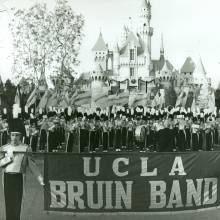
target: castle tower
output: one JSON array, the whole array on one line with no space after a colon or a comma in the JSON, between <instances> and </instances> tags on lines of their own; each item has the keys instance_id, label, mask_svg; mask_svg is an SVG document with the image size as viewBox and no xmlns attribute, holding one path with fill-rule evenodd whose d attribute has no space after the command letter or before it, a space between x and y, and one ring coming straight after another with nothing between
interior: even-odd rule
<instances>
[{"instance_id":1,"label":"castle tower","mask_svg":"<svg viewBox=\"0 0 220 220\"><path fill-rule=\"evenodd\" d=\"M146 59L146 66L148 73L150 72L151 64L151 38L153 34L153 29L151 26L151 4L149 0L142 0L141 11L140 17L141 19L141 27L140 34L144 44L144 55Z\"/></svg>"},{"instance_id":2,"label":"castle tower","mask_svg":"<svg viewBox=\"0 0 220 220\"><path fill-rule=\"evenodd\" d=\"M113 74L115 75L119 75L120 60L120 56L118 43L117 42L114 49L113 62Z\"/></svg>"},{"instance_id":3,"label":"castle tower","mask_svg":"<svg viewBox=\"0 0 220 220\"><path fill-rule=\"evenodd\" d=\"M97 96L100 96L101 93L102 95L104 91L108 90L108 86L107 84L108 78L103 70L101 65L99 65L97 70L92 72L91 75L92 82L91 83L91 89L92 99L91 106L94 107L97 105L94 102Z\"/></svg>"},{"instance_id":4,"label":"castle tower","mask_svg":"<svg viewBox=\"0 0 220 220\"><path fill-rule=\"evenodd\" d=\"M106 72L106 61L108 52L108 48L104 41L103 37L101 31L97 41L96 42L93 48L92 49L92 50L94 54L94 60L95 66L95 70L98 71L100 70L100 65L104 72L105 70Z\"/></svg>"}]
</instances>

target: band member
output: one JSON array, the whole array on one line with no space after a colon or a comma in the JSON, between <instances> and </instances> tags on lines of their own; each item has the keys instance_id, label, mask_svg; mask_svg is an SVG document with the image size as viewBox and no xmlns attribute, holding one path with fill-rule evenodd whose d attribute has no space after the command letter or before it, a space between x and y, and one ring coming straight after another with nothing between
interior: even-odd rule
<instances>
[{"instance_id":1,"label":"band member","mask_svg":"<svg viewBox=\"0 0 220 220\"><path fill-rule=\"evenodd\" d=\"M176 115L174 115L173 126L174 143L173 151L176 151L178 147L179 139L179 122L177 118L177 115L179 115L177 111Z\"/></svg>"},{"instance_id":2,"label":"band member","mask_svg":"<svg viewBox=\"0 0 220 220\"><path fill-rule=\"evenodd\" d=\"M206 145L206 149L207 151L211 151L213 148L213 138L212 129L212 125L213 119L210 117L208 117L206 122L205 125L205 133Z\"/></svg>"},{"instance_id":3,"label":"band member","mask_svg":"<svg viewBox=\"0 0 220 220\"><path fill-rule=\"evenodd\" d=\"M117 115L117 117L115 121L115 145L116 151L121 151L122 143L122 122L120 118L119 119L119 115Z\"/></svg>"},{"instance_id":4,"label":"band member","mask_svg":"<svg viewBox=\"0 0 220 220\"><path fill-rule=\"evenodd\" d=\"M59 138L60 136L59 141L59 145L61 149L65 144L66 140L65 136L66 128L66 124L64 114L65 113L61 112L59 125L58 130L59 128Z\"/></svg>"},{"instance_id":5,"label":"band member","mask_svg":"<svg viewBox=\"0 0 220 220\"><path fill-rule=\"evenodd\" d=\"M159 131L159 146L158 144L159 148L159 151L162 152L171 152L172 150L173 143L172 136L172 129L170 129L170 123L171 123L169 119L167 118L168 119L164 119Z\"/></svg>"},{"instance_id":6,"label":"band member","mask_svg":"<svg viewBox=\"0 0 220 220\"><path fill-rule=\"evenodd\" d=\"M85 152L85 149L88 148L89 141L89 137L88 124L85 120L85 118L84 118L82 113L78 113L77 119L78 121L78 125L77 123L79 134L79 146L80 152Z\"/></svg>"},{"instance_id":7,"label":"band member","mask_svg":"<svg viewBox=\"0 0 220 220\"><path fill-rule=\"evenodd\" d=\"M133 150L134 144L134 125L131 117L129 115L128 119L127 128L127 136L126 134L127 139L127 143L126 145L128 150L131 151Z\"/></svg>"},{"instance_id":8,"label":"band member","mask_svg":"<svg viewBox=\"0 0 220 220\"><path fill-rule=\"evenodd\" d=\"M76 147L76 137L77 139L76 132L76 124L75 120L71 119L73 120L69 120L67 123L66 130L67 128L67 139L66 148L66 152L75 152L79 153L79 150L75 151Z\"/></svg>"},{"instance_id":9,"label":"band member","mask_svg":"<svg viewBox=\"0 0 220 220\"><path fill-rule=\"evenodd\" d=\"M191 125L192 123L190 118L187 117L185 118L186 122L185 128L186 138L186 150L190 150L191 148Z\"/></svg>"},{"instance_id":10,"label":"band member","mask_svg":"<svg viewBox=\"0 0 220 220\"><path fill-rule=\"evenodd\" d=\"M48 152L57 152L58 150L59 143L58 128L58 124L57 119L53 116L49 118L48 122L48 126L47 139Z\"/></svg>"},{"instance_id":11,"label":"band member","mask_svg":"<svg viewBox=\"0 0 220 220\"><path fill-rule=\"evenodd\" d=\"M32 152L36 152L37 151L38 137L38 131L36 127L36 121L34 120L32 121L31 119L30 124L31 124L30 127L31 125L30 130L30 144L32 151Z\"/></svg>"},{"instance_id":12,"label":"band member","mask_svg":"<svg viewBox=\"0 0 220 220\"><path fill-rule=\"evenodd\" d=\"M167 125L169 129L170 134L169 138L170 138L168 151L172 152L175 151L175 134L176 136L174 128L175 127L174 120L174 116L173 114L169 114L168 116L168 120L167 124L168 123Z\"/></svg>"},{"instance_id":13,"label":"band member","mask_svg":"<svg viewBox=\"0 0 220 220\"><path fill-rule=\"evenodd\" d=\"M93 115L90 115L89 118L89 152L95 152L96 145L94 144L96 144L95 141L96 135L95 120Z\"/></svg>"},{"instance_id":14,"label":"band member","mask_svg":"<svg viewBox=\"0 0 220 220\"><path fill-rule=\"evenodd\" d=\"M218 123L215 119L214 124L214 144L217 144L215 145L219 144L219 140L218 139L219 135L219 131L218 127L219 127Z\"/></svg>"},{"instance_id":15,"label":"band member","mask_svg":"<svg viewBox=\"0 0 220 220\"><path fill-rule=\"evenodd\" d=\"M114 118L114 114L111 113L110 115L110 119L108 123L109 137L108 143L109 149L113 150L114 149L114 145L115 141L114 142L115 138L115 125Z\"/></svg>"},{"instance_id":16,"label":"band member","mask_svg":"<svg viewBox=\"0 0 220 220\"><path fill-rule=\"evenodd\" d=\"M186 122L184 116L184 114L183 114L178 117L180 117L178 121L179 122L178 125L178 147L180 151L185 151L186 149L186 134L185 130Z\"/></svg>"},{"instance_id":17,"label":"band member","mask_svg":"<svg viewBox=\"0 0 220 220\"><path fill-rule=\"evenodd\" d=\"M157 130L158 146L158 151L160 152L164 152L167 146L166 147L167 143L166 142L168 141L166 136L167 132L167 128L165 131L165 126L163 121L161 119L158 121Z\"/></svg>"},{"instance_id":18,"label":"band member","mask_svg":"<svg viewBox=\"0 0 220 220\"><path fill-rule=\"evenodd\" d=\"M12 119L9 124L10 136L10 143L1 147L0 151L2 158L0 161L0 165L3 170L4 194L5 200L6 216L6 220L20 220L21 208L23 192L23 174L25 174L26 168L28 165L32 172L37 178L40 184L44 186L43 178L38 169L30 154L31 148L24 144L23 144L21 140L25 130L24 125L20 119Z\"/></svg>"},{"instance_id":19,"label":"band member","mask_svg":"<svg viewBox=\"0 0 220 220\"><path fill-rule=\"evenodd\" d=\"M46 150L47 142L47 131L49 127L48 126L48 120L46 115L44 115L42 120L38 125L40 126L39 139L39 149L40 151L44 151Z\"/></svg>"},{"instance_id":20,"label":"band member","mask_svg":"<svg viewBox=\"0 0 220 220\"><path fill-rule=\"evenodd\" d=\"M204 149L204 151L206 147L205 144L206 146L205 135L205 129L204 118L202 118L204 117L200 118L199 129L199 150L200 150Z\"/></svg>"},{"instance_id":21,"label":"band member","mask_svg":"<svg viewBox=\"0 0 220 220\"><path fill-rule=\"evenodd\" d=\"M95 118L95 149L97 152L100 148L101 147L102 135L101 136L102 132L100 118L101 117L97 116Z\"/></svg>"},{"instance_id":22,"label":"band member","mask_svg":"<svg viewBox=\"0 0 220 220\"><path fill-rule=\"evenodd\" d=\"M193 122L191 127L192 135L192 150L194 151L198 151L199 149L199 126L197 117L193 117Z\"/></svg>"},{"instance_id":23,"label":"band member","mask_svg":"<svg viewBox=\"0 0 220 220\"><path fill-rule=\"evenodd\" d=\"M158 115L154 115L153 130L154 131L153 134L153 149L154 151L158 151L158 141L159 127L159 117Z\"/></svg>"},{"instance_id":24,"label":"band member","mask_svg":"<svg viewBox=\"0 0 220 220\"><path fill-rule=\"evenodd\" d=\"M155 132L156 134L155 130L154 117L153 115L150 115L149 124L149 135L147 136L147 140L149 141L147 141L149 149L151 150L149 151L156 151L156 147Z\"/></svg>"},{"instance_id":25,"label":"band member","mask_svg":"<svg viewBox=\"0 0 220 220\"><path fill-rule=\"evenodd\" d=\"M24 143L28 145L30 144L30 137L31 139L30 130L30 120L25 120L24 123L26 134L26 136L24 138Z\"/></svg>"},{"instance_id":26,"label":"band member","mask_svg":"<svg viewBox=\"0 0 220 220\"><path fill-rule=\"evenodd\" d=\"M8 135L9 137L8 130L8 124L7 119L3 119L2 124L2 128L0 134L1 132L1 144L4 145L8 143Z\"/></svg>"},{"instance_id":27,"label":"band member","mask_svg":"<svg viewBox=\"0 0 220 220\"><path fill-rule=\"evenodd\" d=\"M102 125L102 137L103 151L106 152L108 151L109 137L108 122L108 118L106 115L104 118L104 121Z\"/></svg>"},{"instance_id":28,"label":"band member","mask_svg":"<svg viewBox=\"0 0 220 220\"><path fill-rule=\"evenodd\" d=\"M122 149L126 149L127 143L127 126L126 117L124 114L122 117L122 124L121 122L122 129L121 127L122 138L121 143L122 141Z\"/></svg>"},{"instance_id":29,"label":"band member","mask_svg":"<svg viewBox=\"0 0 220 220\"><path fill-rule=\"evenodd\" d=\"M138 115L137 119L135 133L135 140L137 148L141 151L143 151L145 146L145 128L143 124L142 126L142 122L140 117Z\"/></svg>"}]
</instances>

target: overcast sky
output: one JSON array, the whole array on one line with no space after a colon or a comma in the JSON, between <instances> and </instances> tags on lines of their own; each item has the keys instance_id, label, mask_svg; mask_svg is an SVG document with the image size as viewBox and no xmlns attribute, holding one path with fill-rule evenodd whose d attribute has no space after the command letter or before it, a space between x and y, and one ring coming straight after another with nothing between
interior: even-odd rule
<instances>
[{"instance_id":1,"label":"overcast sky","mask_svg":"<svg viewBox=\"0 0 220 220\"><path fill-rule=\"evenodd\" d=\"M161 33L163 33L166 59L170 60L176 69L180 69L184 62L187 56L191 56L195 61L201 56L208 75L212 78L215 87L220 80L220 15L219 11L220 5L220 0L151 0L152 6L152 26L154 29L154 34L152 38L152 58L158 58L159 54ZM68 0L74 11L83 14L85 18L84 37L80 55L81 64L79 70L84 71L93 70L93 59L91 49L94 45L101 29L105 42L109 44L110 48L114 46L115 42L120 39L122 31L123 25L129 23L129 17L132 17L132 25L134 30L138 29L141 0ZM10 14L3 11L0 15L0 25L1 29L0 40L0 73L4 82L7 78L11 78L11 64L12 60L10 53L12 49L11 44L10 34L8 30L8 22L10 18ZM20 8L27 7L40 0L0 0L0 9L9 9L12 7ZM52 8L55 0L43 0L49 4L49 8Z\"/></svg>"}]
</instances>

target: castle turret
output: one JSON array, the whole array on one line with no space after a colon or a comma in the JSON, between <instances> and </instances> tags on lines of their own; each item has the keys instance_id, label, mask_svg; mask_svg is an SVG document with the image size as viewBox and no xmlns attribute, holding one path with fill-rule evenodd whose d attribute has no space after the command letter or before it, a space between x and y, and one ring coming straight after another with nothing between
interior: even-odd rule
<instances>
[{"instance_id":1,"label":"castle turret","mask_svg":"<svg viewBox=\"0 0 220 220\"><path fill-rule=\"evenodd\" d=\"M108 52L108 48L104 41L103 37L101 31L97 41L92 49L92 50L94 53L95 68L98 72L99 71L99 67L100 65L105 72L106 70L106 61Z\"/></svg>"},{"instance_id":2,"label":"castle turret","mask_svg":"<svg viewBox=\"0 0 220 220\"><path fill-rule=\"evenodd\" d=\"M144 44L144 54L146 61L146 66L148 74L149 74L151 66L151 38L153 34L153 28L152 28L150 23L151 21L151 4L149 0L144 0L142 1L141 12L141 16L140 14L141 22L141 27L140 34Z\"/></svg>"},{"instance_id":3,"label":"castle turret","mask_svg":"<svg viewBox=\"0 0 220 220\"><path fill-rule=\"evenodd\" d=\"M163 36L161 33L161 40L160 53L160 60L164 59L164 47Z\"/></svg>"}]
</instances>

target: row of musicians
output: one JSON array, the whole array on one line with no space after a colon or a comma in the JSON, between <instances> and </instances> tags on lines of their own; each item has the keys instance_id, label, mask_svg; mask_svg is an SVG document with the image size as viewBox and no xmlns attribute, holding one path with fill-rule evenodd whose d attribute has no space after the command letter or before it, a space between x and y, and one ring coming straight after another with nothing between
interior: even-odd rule
<instances>
[{"instance_id":1,"label":"row of musicians","mask_svg":"<svg viewBox=\"0 0 220 220\"><path fill-rule=\"evenodd\" d=\"M192 126L178 126L168 127L161 124L151 125L150 124L146 125L130 123L127 127L115 126L107 126L98 127L94 125L87 127L83 124L72 124L66 127L57 125L54 125L45 130L43 127L39 130L34 126L27 130L23 142L31 145L33 152L40 150L51 152L59 150L59 148L64 148L66 152L83 152L87 150L93 152L99 149L106 151L109 149L119 151L124 148L131 151L137 148L142 151L148 149L154 151L171 151L176 150L180 151L191 150L195 151L200 150L211 150L215 144L219 144L219 132L217 128L206 125L202 127L195 124L190 125ZM9 135L7 129L0 131L0 146L7 144Z\"/></svg>"}]
</instances>

